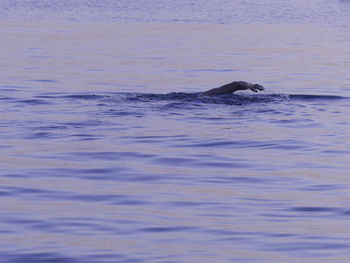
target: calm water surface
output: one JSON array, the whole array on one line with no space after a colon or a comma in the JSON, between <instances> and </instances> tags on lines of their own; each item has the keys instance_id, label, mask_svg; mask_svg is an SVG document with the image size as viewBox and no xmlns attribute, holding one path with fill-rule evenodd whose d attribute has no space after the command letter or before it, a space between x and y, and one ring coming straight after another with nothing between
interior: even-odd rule
<instances>
[{"instance_id":1,"label":"calm water surface","mask_svg":"<svg viewBox=\"0 0 350 263\"><path fill-rule=\"evenodd\" d=\"M251 1L165 1L0 1L0 151L0 261L10 263L58 263L153 262L350 262L350 79L349 75L350 47L350 1L320 0L282 2L277 0ZM233 81L242 80L263 84L267 91L257 94L246 92L212 98L198 98L195 93Z\"/></svg>"}]
</instances>

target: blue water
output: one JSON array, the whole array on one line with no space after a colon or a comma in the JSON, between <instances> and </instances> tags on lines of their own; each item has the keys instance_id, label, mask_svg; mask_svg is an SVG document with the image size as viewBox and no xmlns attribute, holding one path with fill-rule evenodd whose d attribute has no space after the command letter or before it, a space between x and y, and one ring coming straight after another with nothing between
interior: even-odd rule
<instances>
[{"instance_id":1,"label":"blue water","mask_svg":"<svg viewBox=\"0 0 350 263\"><path fill-rule=\"evenodd\" d=\"M253 1L91 1L0 1L0 8L0 263L42 263L189 262L350 262L350 117L350 81L349 72L350 50L350 1L320 0L282 2L275 0ZM243 80L264 85L266 90L260 93L244 92L214 97L197 97L198 93L235 80Z\"/></svg>"}]
</instances>

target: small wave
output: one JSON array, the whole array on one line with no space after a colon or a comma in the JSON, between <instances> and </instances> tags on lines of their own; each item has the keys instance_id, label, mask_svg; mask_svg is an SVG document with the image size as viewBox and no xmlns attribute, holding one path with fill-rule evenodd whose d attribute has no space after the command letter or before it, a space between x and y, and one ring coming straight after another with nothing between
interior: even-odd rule
<instances>
[{"instance_id":1,"label":"small wave","mask_svg":"<svg viewBox=\"0 0 350 263\"><path fill-rule=\"evenodd\" d=\"M65 98L74 99L89 100L95 100L102 99L107 97L109 97L104 95L88 94L78 94L74 95L67 95L62 97Z\"/></svg>"},{"instance_id":2,"label":"small wave","mask_svg":"<svg viewBox=\"0 0 350 263\"><path fill-rule=\"evenodd\" d=\"M184 231L184 232L197 230L197 227L185 226L175 226L171 227L167 226L169 227L152 227L140 229L141 232L148 233L164 233L175 232L179 232Z\"/></svg>"},{"instance_id":3,"label":"small wave","mask_svg":"<svg viewBox=\"0 0 350 263\"><path fill-rule=\"evenodd\" d=\"M139 101L143 102L158 101L191 101L195 100L198 96L198 93L190 93L174 92L170 92L172 93L164 94L143 93L134 94L130 93L126 94L126 99L129 101Z\"/></svg>"},{"instance_id":4,"label":"small wave","mask_svg":"<svg viewBox=\"0 0 350 263\"><path fill-rule=\"evenodd\" d=\"M44 83L52 83L59 82L57 80L45 79L36 79L32 80L32 81Z\"/></svg>"},{"instance_id":5,"label":"small wave","mask_svg":"<svg viewBox=\"0 0 350 263\"><path fill-rule=\"evenodd\" d=\"M46 95L41 95L35 96L36 98L43 99L68 99L87 100L97 100L106 98L110 97L108 95L104 95L88 94L70 94L66 95L60 94L55 95L49 94L48 95L44 94Z\"/></svg>"},{"instance_id":6,"label":"small wave","mask_svg":"<svg viewBox=\"0 0 350 263\"><path fill-rule=\"evenodd\" d=\"M51 103L46 100L38 99L30 99L26 100L18 100L15 102L20 103L32 105L50 105Z\"/></svg>"},{"instance_id":7,"label":"small wave","mask_svg":"<svg viewBox=\"0 0 350 263\"><path fill-rule=\"evenodd\" d=\"M138 259L129 257L130 256L119 254L100 254L82 255L79 257L73 257L66 255L58 253L48 253L44 252L40 253L24 253L19 252L12 254L1 253L2 262L13 263L46 263L50 262L61 263L89 263L112 262L140 262Z\"/></svg>"},{"instance_id":8,"label":"small wave","mask_svg":"<svg viewBox=\"0 0 350 263\"><path fill-rule=\"evenodd\" d=\"M50 262L65 263L69 262L74 263L81 263L82 261L75 259L63 256L64 255L57 254L43 253L23 254L17 253L19 254L8 254L10 255L2 254L1 257L6 261L4 262L13 263L26 263L24 262L31 263L43 263ZM92 262L90 261L85 261L88 262Z\"/></svg>"},{"instance_id":9,"label":"small wave","mask_svg":"<svg viewBox=\"0 0 350 263\"><path fill-rule=\"evenodd\" d=\"M350 98L341 96L333 95L316 95L298 94L290 94L292 95L288 95L289 99L294 100L299 100L308 101L313 100L311 101L326 100L332 101L337 100L342 100L348 99Z\"/></svg>"}]
</instances>

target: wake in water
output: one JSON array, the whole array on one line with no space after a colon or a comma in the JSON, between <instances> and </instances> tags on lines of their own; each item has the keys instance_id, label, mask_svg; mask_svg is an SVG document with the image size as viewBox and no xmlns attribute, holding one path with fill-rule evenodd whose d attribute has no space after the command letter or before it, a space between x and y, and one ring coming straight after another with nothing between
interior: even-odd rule
<instances>
[{"instance_id":1,"label":"wake in water","mask_svg":"<svg viewBox=\"0 0 350 263\"><path fill-rule=\"evenodd\" d=\"M217 104L236 105L241 105L253 103L267 103L275 101L287 101L289 97L288 95L270 94L248 94L244 93L240 94L228 94L213 96L200 96L200 93L190 93L176 92L172 92L167 94L130 94L132 93L126 94L126 99L129 101L138 101L142 102L161 101L173 101L187 103Z\"/></svg>"},{"instance_id":2,"label":"wake in water","mask_svg":"<svg viewBox=\"0 0 350 263\"><path fill-rule=\"evenodd\" d=\"M139 93L114 93L107 95L101 95L81 94L57 96L37 96L37 98L44 99L62 98L82 100L97 100L107 102L115 102L119 103L126 102L141 102L146 103L166 101L171 103L190 104L198 103L203 104L243 105L254 103L267 103L293 101L334 101L350 99L346 97L330 95L318 95L296 94L286 95L288 94L277 94L265 93L253 94L246 92L236 94L235 92L247 90L256 92L265 90L263 86L259 84L253 84L242 81L234 82L203 92L191 93L177 92L173 92L165 94Z\"/></svg>"},{"instance_id":3,"label":"wake in water","mask_svg":"<svg viewBox=\"0 0 350 263\"><path fill-rule=\"evenodd\" d=\"M248 90L256 92L265 90L263 86L259 84L253 84L243 81L239 81L237 82L233 82L204 92L192 93L173 92L166 94L130 94L125 98L128 100L137 100L146 102L149 101L175 101L185 103L221 104L232 105L241 105L253 103L262 103L279 102L293 100L303 101L318 100L331 100L331 101L343 99L347 99L346 97L327 95L307 95L295 94L291 95L281 94L270 94L266 93L260 94L251 94L247 93L233 94L237 91Z\"/></svg>"},{"instance_id":4,"label":"wake in water","mask_svg":"<svg viewBox=\"0 0 350 263\"><path fill-rule=\"evenodd\" d=\"M263 94L251 94L247 93L231 94L227 94L215 96L199 96L200 93L171 92L167 94L139 93L115 93L107 95L80 94L56 96L36 96L37 99L29 100L16 100L11 97L11 101L18 103L33 104L38 104L42 105L47 104L52 104L57 99L67 99L77 101L83 100L92 101L97 101L103 103L114 103L121 104L129 102L151 103L158 102L180 103L185 105L196 104L201 104L206 105L210 104L233 105L239 106L260 103L280 103L293 101L304 102L322 102L327 101L329 103L347 100L350 100L348 97L329 95L325 95L289 94L271 94L267 93Z\"/></svg>"},{"instance_id":5,"label":"wake in water","mask_svg":"<svg viewBox=\"0 0 350 263\"><path fill-rule=\"evenodd\" d=\"M161 101L173 101L183 103L221 104L232 105L242 105L254 103L270 103L275 102L298 101L316 101L323 100L334 101L350 99L346 97L330 95L318 95L296 94L275 94L267 93L253 94L245 92L236 94L235 91L249 90L256 92L265 90L260 84L252 84L241 81L239 82L233 82L229 84L203 92L193 93L173 92L166 94L147 94L143 93L135 94L127 94L126 99L130 101L140 101L144 102Z\"/></svg>"}]
</instances>

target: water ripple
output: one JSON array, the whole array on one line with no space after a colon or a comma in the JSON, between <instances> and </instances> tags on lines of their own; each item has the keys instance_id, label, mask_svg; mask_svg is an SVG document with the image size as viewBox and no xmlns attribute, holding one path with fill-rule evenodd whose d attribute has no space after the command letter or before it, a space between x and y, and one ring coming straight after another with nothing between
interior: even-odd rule
<instances>
[{"instance_id":1,"label":"water ripple","mask_svg":"<svg viewBox=\"0 0 350 263\"><path fill-rule=\"evenodd\" d=\"M189 227L179 226L176 226L172 227L152 227L140 229L139 231L149 233L166 233L164 234L171 232L179 232L186 231L184 232L191 231L191 232L197 229L197 227Z\"/></svg>"}]
</instances>

